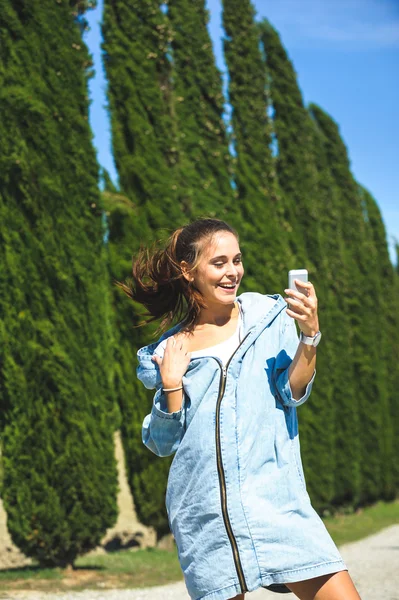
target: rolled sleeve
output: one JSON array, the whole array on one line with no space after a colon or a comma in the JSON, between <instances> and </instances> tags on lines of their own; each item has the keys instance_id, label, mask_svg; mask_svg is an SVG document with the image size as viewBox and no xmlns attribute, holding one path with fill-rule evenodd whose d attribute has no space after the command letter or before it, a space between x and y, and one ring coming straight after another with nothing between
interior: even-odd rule
<instances>
[{"instance_id":1,"label":"rolled sleeve","mask_svg":"<svg viewBox=\"0 0 399 600\"><path fill-rule=\"evenodd\" d=\"M305 393L301 398L297 400L293 397L289 379L289 368L296 353L299 343L299 338L295 324L295 320L286 313L286 308L282 312L280 322L280 350L276 358L274 366L274 381L276 390L283 405L288 406L298 406L303 404L309 398L316 374L316 369L306 387Z\"/></svg>"},{"instance_id":2,"label":"rolled sleeve","mask_svg":"<svg viewBox=\"0 0 399 600\"><path fill-rule=\"evenodd\" d=\"M277 388L283 404L287 406L297 406L303 404L307 400L310 395L316 374L316 369L314 372L311 379L308 383L305 390L305 394L301 398L297 400L293 397L288 375L289 366L283 371L277 379Z\"/></svg>"},{"instance_id":3,"label":"rolled sleeve","mask_svg":"<svg viewBox=\"0 0 399 600\"><path fill-rule=\"evenodd\" d=\"M177 450L185 431L185 414L186 394L183 393L182 407L177 411L169 413L167 409L166 395L160 387L156 392L154 396L151 412L144 419L142 426L142 441L150 450L158 456L163 457L171 455Z\"/></svg>"}]
</instances>

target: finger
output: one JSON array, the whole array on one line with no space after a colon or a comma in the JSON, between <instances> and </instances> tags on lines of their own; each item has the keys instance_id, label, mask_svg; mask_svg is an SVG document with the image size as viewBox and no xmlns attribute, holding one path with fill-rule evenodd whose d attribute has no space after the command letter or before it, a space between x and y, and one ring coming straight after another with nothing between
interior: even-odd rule
<instances>
[{"instance_id":1,"label":"finger","mask_svg":"<svg viewBox=\"0 0 399 600\"><path fill-rule=\"evenodd\" d=\"M288 292L289 292L294 295L294 296L299 294L303 296L304 294L298 290L296 289L287 288L289 289L283 291ZM303 288L301 289L305 289L306 292L308 292L309 288ZM300 285L297 287L301 287ZM306 294L305 295L306 297Z\"/></svg>"},{"instance_id":2,"label":"finger","mask_svg":"<svg viewBox=\"0 0 399 600\"><path fill-rule=\"evenodd\" d=\"M287 303L289 303L290 308L288 309L287 307L287 310L291 310L291 312L295 313L295 314L303 316L306 318L308 318L312 316L312 310L310 307L306 306L301 302L296 300L286 299Z\"/></svg>"},{"instance_id":3,"label":"finger","mask_svg":"<svg viewBox=\"0 0 399 600\"><path fill-rule=\"evenodd\" d=\"M299 308L302 307L306 306L308 309L310 306L308 303L308 298L302 294L298 293L300 294L295 297L298 299L294 299L290 297L284 299L287 303L294 306Z\"/></svg>"},{"instance_id":4,"label":"finger","mask_svg":"<svg viewBox=\"0 0 399 600\"><path fill-rule=\"evenodd\" d=\"M307 297L315 295L315 292L313 284L309 281L305 282L295 279L296 286L305 289L305 294Z\"/></svg>"},{"instance_id":5,"label":"finger","mask_svg":"<svg viewBox=\"0 0 399 600\"><path fill-rule=\"evenodd\" d=\"M305 320L307 319L307 315L302 315L291 310L287 308L286 312L293 318L297 319L298 320Z\"/></svg>"},{"instance_id":6,"label":"finger","mask_svg":"<svg viewBox=\"0 0 399 600\"><path fill-rule=\"evenodd\" d=\"M178 351L181 350L182 350L183 345L183 341L179 338L180 339L174 339L173 348L173 349Z\"/></svg>"},{"instance_id":7,"label":"finger","mask_svg":"<svg viewBox=\"0 0 399 600\"><path fill-rule=\"evenodd\" d=\"M309 288L309 289L314 288L313 284L309 281L307 281L307 282L296 279L294 279L294 283L298 286L298 285L302 287Z\"/></svg>"}]
</instances>

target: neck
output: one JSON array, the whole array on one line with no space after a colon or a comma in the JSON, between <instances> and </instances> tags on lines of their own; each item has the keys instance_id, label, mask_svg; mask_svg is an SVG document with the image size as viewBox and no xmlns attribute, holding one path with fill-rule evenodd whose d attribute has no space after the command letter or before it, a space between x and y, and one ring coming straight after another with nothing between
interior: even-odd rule
<instances>
[{"instance_id":1,"label":"neck","mask_svg":"<svg viewBox=\"0 0 399 600\"><path fill-rule=\"evenodd\" d=\"M222 305L218 304L213 306L209 306L205 309L202 309L196 323L196 327L200 327L209 325L218 326L223 326L232 319L238 318L239 309L237 300L227 305Z\"/></svg>"}]
</instances>

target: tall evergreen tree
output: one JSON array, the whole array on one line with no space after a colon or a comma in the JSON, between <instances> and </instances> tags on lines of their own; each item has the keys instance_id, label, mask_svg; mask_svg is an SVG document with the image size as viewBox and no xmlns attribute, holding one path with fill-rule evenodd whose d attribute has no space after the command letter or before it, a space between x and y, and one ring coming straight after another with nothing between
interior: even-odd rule
<instances>
[{"instance_id":1,"label":"tall evergreen tree","mask_svg":"<svg viewBox=\"0 0 399 600\"><path fill-rule=\"evenodd\" d=\"M134 498L136 511L139 519L142 523L155 528L159 537L169 532L166 510L164 506L164 497L168 470L171 459L166 458L161 461L150 454L141 442L141 428L144 417L150 410L154 391L145 390L136 377L137 348L152 341L151 336L154 332L154 326L147 325L144 333L137 327L142 319L142 307L129 301L114 284L115 281L124 281L131 268L132 250L141 238L137 231L138 213L137 208L127 196L104 189L102 196L107 213L108 231L108 246L110 258L110 283L114 290L114 322L117 347L115 354L115 370L114 387L122 416L121 431L126 463L128 482Z\"/></svg>"},{"instance_id":2,"label":"tall evergreen tree","mask_svg":"<svg viewBox=\"0 0 399 600\"><path fill-rule=\"evenodd\" d=\"M342 254L339 240L335 248L335 256L331 255L332 245L329 238L337 239L334 230L338 223L331 223L331 217L328 213L332 197L332 187L325 188L324 178L329 178L329 187L332 183L322 148L315 149L315 130L314 123L305 107L294 69L276 31L266 19L258 25L265 61L268 95L273 117L273 129L277 142L276 167L279 185L289 202L291 222L298 235L303 237L306 255L306 265L319 297L321 329L325 332L322 351L318 355L318 376L314 388L312 403L301 408L302 453L306 478L314 504L321 509L328 506L334 498L335 448L335 422L336 406L331 383L331 366L334 362L335 346L334 336L336 309L334 301L327 303L328 289L332 279L331 260L342 266ZM313 452L317 445L320 451Z\"/></svg>"},{"instance_id":3,"label":"tall evergreen tree","mask_svg":"<svg viewBox=\"0 0 399 600\"><path fill-rule=\"evenodd\" d=\"M381 442L382 446L380 455L382 474L381 497L393 499L398 488L398 480L399 468L396 458L399 452L399 403L396 392L399 384L399 371L397 367L397 357L399 353L399 296L394 293L395 286L397 288L399 279L395 272L389 256L385 227L382 218L381 213L376 201L367 189L359 184L358 189L362 200L364 215L370 240L370 250L368 257L370 268L376 276L377 285L372 294L375 315L378 317L378 344L377 355L379 360L377 369L372 367L378 393L378 405L381 416Z\"/></svg>"},{"instance_id":4,"label":"tall evergreen tree","mask_svg":"<svg viewBox=\"0 0 399 600\"><path fill-rule=\"evenodd\" d=\"M350 426L355 423L357 406L346 399L356 396L351 359L351 350L347 342L347 332L350 327L350 320L346 304L348 286L348 277L344 256L345 249L342 230L342 219L339 204L339 192L332 175L324 137L315 125L313 131L313 148L315 164L318 172L318 198L320 206L318 227L321 232L322 254L317 259L317 270L315 278L319 292L319 307L320 327L324 334L323 341L323 348L317 356L317 366L319 385L315 383L312 404L305 408L315 417L309 416L310 426L301 440L303 450L305 473L309 473L308 482L311 495L316 507L320 509L331 508L356 496L357 492L356 484L359 480L359 438L353 436Z\"/></svg>"},{"instance_id":5,"label":"tall evergreen tree","mask_svg":"<svg viewBox=\"0 0 399 600\"><path fill-rule=\"evenodd\" d=\"M323 254L321 239L322 232L319 226L320 206L318 199L318 176L312 144L313 123L304 105L302 95L298 85L295 71L277 32L265 18L258 26L265 60L268 95L273 114L273 129L278 145L278 153L276 157L276 168L279 185L288 199L291 210L289 217L293 227L303 233L307 262L310 271L316 272Z\"/></svg>"},{"instance_id":6,"label":"tall evergreen tree","mask_svg":"<svg viewBox=\"0 0 399 600\"><path fill-rule=\"evenodd\" d=\"M172 32L159 0L105 0L102 26L104 63L108 81L107 99L111 125L113 150L120 183L120 193L104 191L104 200L108 213L111 281L123 281L131 270L131 262L141 244L149 246L156 240L163 239L190 216L191 205L179 191L177 183L178 139L175 111L175 100L172 83L172 66L169 55ZM159 537L170 531L164 501L167 476L171 459L160 460L150 454L141 442L141 423L151 407L153 391L145 390L136 377L137 348L154 341L155 325L137 328L141 321L142 307L133 304L114 285L114 312L116 320L117 341L115 389L123 417L121 432L126 459L128 479L140 521L155 528Z\"/></svg>"},{"instance_id":7,"label":"tall evergreen tree","mask_svg":"<svg viewBox=\"0 0 399 600\"><path fill-rule=\"evenodd\" d=\"M172 30L171 55L172 59L175 100L175 111L179 152L178 165L178 190L184 202L196 216L213 216L226 219L236 224L240 221L237 217L238 205L233 203L233 193L231 167L231 160L223 118L224 100L220 71L216 67L211 40L207 27L209 17L204 0L168 0L168 15Z\"/></svg>"},{"instance_id":8,"label":"tall evergreen tree","mask_svg":"<svg viewBox=\"0 0 399 600\"><path fill-rule=\"evenodd\" d=\"M341 138L337 124L317 106L311 105L310 110L319 128L324 136L325 146L332 175L339 192L339 209L342 216L342 230L345 246L344 263L347 269L349 288L345 290L347 302L346 308L350 317L350 324L347 334L347 342L351 349L353 369L353 377L356 384L356 393L353 398L357 408L353 421L344 423L350 436L358 436L360 443L360 454L358 458L361 478L358 485L358 496L354 501L373 500L379 497L382 487L383 426L381 405L385 405L386 385L375 378L375 369L381 367L381 359L377 346L370 344L370 340L379 338L379 332L384 325L384 316L375 311L374 300L374 291L378 286L378 276L370 266L369 256L372 249L372 240L368 234L364 213L358 188L351 172L347 150Z\"/></svg>"},{"instance_id":9,"label":"tall evergreen tree","mask_svg":"<svg viewBox=\"0 0 399 600\"><path fill-rule=\"evenodd\" d=\"M176 132L174 113L174 99L171 77L171 65L168 55L171 32L167 18L160 9L161 2L157 0L118 0L105 2L102 29L104 40L102 45L105 68L108 80L108 108L110 116L114 157L122 192L127 195L138 208L136 219L138 236L136 246L140 236L145 240L152 239L153 231L170 223L180 222L186 213L185 207L176 202L177 194L173 168L177 161Z\"/></svg>"},{"instance_id":10,"label":"tall evergreen tree","mask_svg":"<svg viewBox=\"0 0 399 600\"><path fill-rule=\"evenodd\" d=\"M357 403L348 400L356 397L351 345L347 342L350 329L350 319L348 299L352 289L345 257L345 250L340 193L332 174L324 135L315 122L313 132L313 148L316 167L318 171L318 195L320 206L318 227L322 234L323 253L318 268L316 280L323 281L323 291L319 298L320 326L324 334L323 347L317 358L318 377L323 381L319 388L315 385L315 396L309 409L315 413L314 424L301 441L304 454L304 468L310 467L308 483L315 506L321 509L358 501L360 480L359 468L360 438L355 434L357 423Z\"/></svg>"},{"instance_id":11,"label":"tall evergreen tree","mask_svg":"<svg viewBox=\"0 0 399 600\"><path fill-rule=\"evenodd\" d=\"M234 177L237 189L236 195L245 220L241 226L243 251L247 272L246 276L249 289L255 289L269 293L279 291L286 287L287 269L298 267L298 263L302 265L305 257L301 240L296 238L298 251L295 255L295 264L289 249L292 237L292 226L288 221L287 207L278 187L275 164L271 149L271 127L267 114L266 83L265 68L259 46L259 34L254 19L254 11L249 0L223 0L223 23L225 31L224 48L229 77L229 99L232 109L232 122L235 159Z\"/></svg>"},{"instance_id":12,"label":"tall evergreen tree","mask_svg":"<svg viewBox=\"0 0 399 600\"><path fill-rule=\"evenodd\" d=\"M0 392L4 477L2 495L8 516L7 525L13 541L25 554L48 566L72 564L76 556L97 546L105 532L116 520L117 471L114 458L113 435L116 417L112 383L113 335L105 250L103 244L102 210L97 185L98 170L88 122L87 70L92 63L75 21L85 8L84 4L33 0L27 4L1 0L0 11L0 216L2 226L0 234Z\"/></svg>"}]
</instances>

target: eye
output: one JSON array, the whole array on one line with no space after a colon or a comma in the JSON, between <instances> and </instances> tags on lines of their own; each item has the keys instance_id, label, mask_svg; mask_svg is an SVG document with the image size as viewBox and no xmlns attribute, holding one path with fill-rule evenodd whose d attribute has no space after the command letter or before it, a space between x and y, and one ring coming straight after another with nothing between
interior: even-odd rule
<instances>
[{"instance_id":1,"label":"eye","mask_svg":"<svg viewBox=\"0 0 399 600\"><path fill-rule=\"evenodd\" d=\"M233 262L237 264L241 263L242 262L242 258L236 258ZM215 266L219 268L220 268L226 263L214 263L214 267Z\"/></svg>"}]
</instances>

